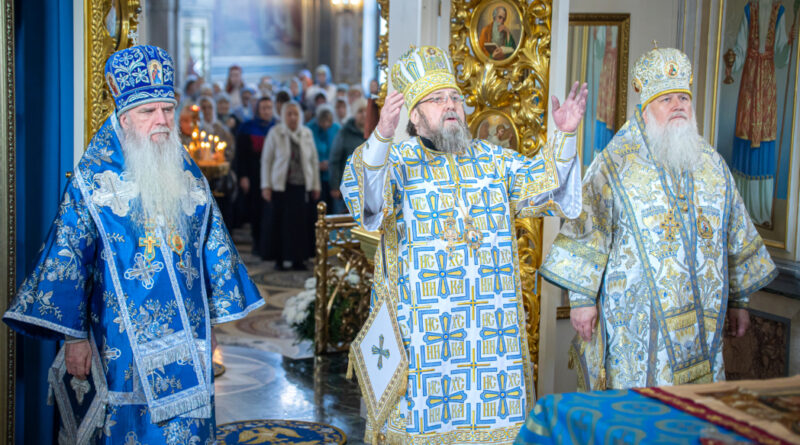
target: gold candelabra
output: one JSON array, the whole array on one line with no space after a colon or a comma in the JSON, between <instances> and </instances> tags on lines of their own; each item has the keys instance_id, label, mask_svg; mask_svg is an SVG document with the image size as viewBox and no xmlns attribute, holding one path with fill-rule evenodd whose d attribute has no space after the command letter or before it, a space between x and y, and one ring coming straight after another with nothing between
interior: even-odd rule
<instances>
[{"instance_id":1,"label":"gold candelabra","mask_svg":"<svg viewBox=\"0 0 800 445\"><path fill-rule=\"evenodd\" d=\"M191 139L188 145L184 145L184 147L199 167L205 176L210 180L217 179L226 175L230 172L230 163L226 160L225 153L227 143L220 140L219 136L199 129L200 107L194 104L191 108L193 123Z\"/></svg>"},{"instance_id":2,"label":"gold candelabra","mask_svg":"<svg viewBox=\"0 0 800 445\"><path fill-rule=\"evenodd\" d=\"M183 145L198 165L203 166L217 166L226 163L225 152L227 146L226 142L220 140L219 136L199 129L199 114L200 108L196 105L191 106L193 125L191 136L191 140L188 145Z\"/></svg>"}]
</instances>

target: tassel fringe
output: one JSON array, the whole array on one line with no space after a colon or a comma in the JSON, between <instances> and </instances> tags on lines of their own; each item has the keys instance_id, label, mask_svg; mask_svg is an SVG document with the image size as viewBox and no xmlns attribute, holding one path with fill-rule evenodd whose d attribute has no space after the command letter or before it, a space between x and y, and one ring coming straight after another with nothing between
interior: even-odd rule
<instances>
[{"instance_id":1,"label":"tassel fringe","mask_svg":"<svg viewBox=\"0 0 800 445\"><path fill-rule=\"evenodd\" d=\"M346 379L348 380L352 380L354 376L354 369L353 358L351 354L349 354L348 357L348 364L346 374Z\"/></svg>"}]
</instances>

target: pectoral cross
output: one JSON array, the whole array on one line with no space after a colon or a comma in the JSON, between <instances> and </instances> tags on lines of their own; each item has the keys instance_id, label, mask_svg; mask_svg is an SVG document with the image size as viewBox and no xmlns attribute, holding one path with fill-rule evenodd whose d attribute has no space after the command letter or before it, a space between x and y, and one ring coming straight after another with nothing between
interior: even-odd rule
<instances>
[{"instance_id":1,"label":"pectoral cross","mask_svg":"<svg viewBox=\"0 0 800 445\"><path fill-rule=\"evenodd\" d=\"M665 218L664 221L659 224L659 228L664 230L666 240L674 240L676 232L680 229L681 226L679 221L676 220L673 212L669 212Z\"/></svg>"},{"instance_id":2,"label":"pectoral cross","mask_svg":"<svg viewBox=\"0 0 800 445\"><path fill-rule=\"evenodd\" d=\"M447 241L447 249L448 253L451 253L456 243L460 237L458 232L456 219L452 215L445 220L444 224L444 228L443 232L441 236L442 240Z\"/></svg>"},{"instance_id":3,"label":"pectoral cross","mask_svg":"<svg viewBox=\"0 0 800 445\"><path fill-rule=\"evenodd\" d=\"M379 346L372 346L372 355L378 355L378 363L377 365L379 370L382 369L383 364L382 363L383 358L390 358L390 351L383 348L384 342L384 336L381 334L379 337Z\"/></svg>"},{"instance_id":4,"label":"pectoral cross","mask_svg":"<svg viewBox=\"0 0 800 445\"><path fill-rule=\"evenodd\" d=\"M152 261L155 257L155 247L160 247L160 241L156 238L152 227L145 228L145 237L140 237L138 247L145 247L144 257L148 262Z\"/></svg>"}]
</instances>

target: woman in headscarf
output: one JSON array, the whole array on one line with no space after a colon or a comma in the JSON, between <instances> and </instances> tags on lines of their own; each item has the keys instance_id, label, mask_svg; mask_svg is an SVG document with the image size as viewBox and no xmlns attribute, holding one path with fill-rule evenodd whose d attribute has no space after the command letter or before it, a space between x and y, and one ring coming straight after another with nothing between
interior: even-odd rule
<instances>
[{"instance_id":1,"label":"woman in headscarf","mask_svg":"<svg viewBox=\"0 0 800 445\"><path fill-rule=\"evenodd\" d=\"M312 132L318 156L321 181L322 200L326 202L328 210L331 210L333 201L330 195L329 182L329 165L328 161L333 141L340 129L340 125L334 121L334 115L332 107L324 103L317 108L316 116L306 125Z\"/></svg>"},{"instance_id":2,"label":"woman in headscarf","mask_svg":"<svg viewBox=\"0 0 800 445\"><path fill-rule=\"evenodd\" d=\"M281 112L281 121L269 133L264 143L261 159L261 189L263 199L272 205L272 225L264 224L262 238L269 241L262 251L262 257L275 259L276 270L285 270L284 261L291 261L293 270L305 270L304 260L311 256L313 233L307 223L310 209L309 203L317 201L320 196L320 178L317 153L311 131L302 124L302 113L300 105L293 100L283 106Z\"/></svg>"},{"instance_id":3,"label":"woman in headscarf","mask_svg":"<svg viewBox=\"0 0 800 445\"><path fill-rule=\"evenodd\" d=\"M232 161L235 155L235 142L234 137L225 125L218 120L215 101L211 98L206 96L201 96L198 101L201 113L201 117L200 128L206 131L208 134L218 136L221 142L226 143L225 154L226 161ZM234 208L233 204L235 199L237 190L236 177L233 170L229 170L228 174L222 177L216 178L208 178L210 186L215 193L216 199L224 220L230 231L233 227L233 216Z\"/></svg>"},{"instance_id":4,"label":"woman in headscarf","mask_svg":"<svg viewBox=\"0 0 800 445\"><path fill-rule=\"evenodd\" d=\"M365 142L364 131L366 120L366 114L367 102L362 98L355 101L353 105L353 116L347 120L345 122L333 141L329 157L330 187L330 194L333 201L332 212L336 214L347 213L347 209L342 198L340 187L342 177L347 160L355 150L359 146Z\"/></svg>"},{"instance_id":5,"label":"woman in headscarf","mask_svg":"<svg viewBox=\"0 0 800 445\"><path fill-rule=\"evenodd\" d=\"M255 106L256 112L255 118L242 124L239 128L236 140L237 153L234 159L234 170L238 177L241 194L237 208L237 219L250 222L253 241L253 253L259 256L262 245L260 241L262 213L262 200L260 190L261 180L259 162L266 137L271 128L278 122L274 117L274 110L273 101L268 97L258 99Z\"/></svg>"}]
</instances>

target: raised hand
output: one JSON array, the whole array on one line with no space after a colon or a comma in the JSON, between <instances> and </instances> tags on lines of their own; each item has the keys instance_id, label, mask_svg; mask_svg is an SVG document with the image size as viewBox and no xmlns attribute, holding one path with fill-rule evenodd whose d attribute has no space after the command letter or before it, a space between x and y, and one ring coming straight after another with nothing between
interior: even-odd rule
<instances>
[{"instance_id":1,"label":"raised hand","mask_svg":"<svg viewBox=\"0 0 800 445\"><path fill-rule=\"evenodd\" d=\"M377 126L377 130L381 137L386 138L391 138L393 137L399 122L400 112L404 104L404 100L403 95L396 91L392 91L387 97L380 113L380 118Z\"/></svg>"},{"instance_id":2,"label":"raised hand","mask_svg":"<svg viewBox=\"0 0 800 445\"><path fill-rule=\"evenodd\" d=\"M585 113L586 101L588 94L588 88L585 82L581 87L577 80L573 85L570 92L562 105L555 96L551 96L552 106L552 115L557 128L562 132L571 133L577 129L579 124ZM578 91L579 85L581 90Z\"/></svg>"}]
</instances>

